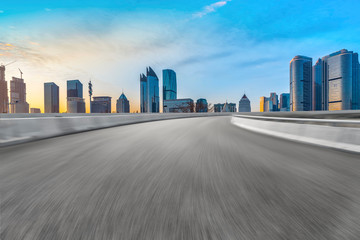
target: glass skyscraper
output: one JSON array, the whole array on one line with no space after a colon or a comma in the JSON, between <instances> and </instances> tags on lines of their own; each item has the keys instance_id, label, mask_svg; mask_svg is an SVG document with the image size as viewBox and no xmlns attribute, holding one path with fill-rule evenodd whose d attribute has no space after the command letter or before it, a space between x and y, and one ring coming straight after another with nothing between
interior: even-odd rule
<instances>
[{"instance_id":1,"label":"glass skyscraper","mask_svg":"<svg viewBox=\"0 0 360 240\"><path fill-rule=\"evenodd\" d=\"M322 106L322 75L323 77L322 67L323 61L320 59L318 59L312 69L312 110L314 111L318 111L323 109Z\"/></svg>"},{"instance_id":2,"label":"glass skyscraper","mask_svg":"<svg viewBox=\"0 0 360 240\"><path fill-rule=\"evenodd\" d=\"M165 69L162 71L163 77L163 100L168 100L177 99L177 84L176 75L175 71L174 71L170 69Z\"/></svg>"},{"instance_id":3,"label":"glass skyscraper","mask_svg":"<svg viewBox=\"0 0 360 240\"><path fill-rule=\"evenodd\" d=\"M129 101L127 99L124 93L123 92L117 101L116 107L117 111L117 113L129 113L130 111Z\"/></svg>"},{"instance_id":4,"label":"glass skyscraper","mask_svg":"<svg viewBox=\"0 0 360 240\"><path fill-rule=\"evenodd\" d=\"M280 111L290 111L290 94L288 93L284 93L280 94Z\"/></svg>"},{"instance_id":5,"label":"glass skyscraper","mask_svg":"<svg viewBox=\"0 0 360 240\"><path fill-rule=\"evenodd\" d=\"M157 76L151 67L148 67L146 72L146 76L143 74L140 75L140 109L142 113L146 112L153 113L158 113L159 111L159 81Z\"/></svg>"},{"instance_id":6,"label":"glass skyscraper","mask_svg":"<svg viewBox=\"0 0 360 240\"><path fill-rule=\"evenodd\" d=\"M312 106L312 58L307 57L303 56L295 56L290 62L290 111L310 111Z\"/></svg>"},{"instance_id":7,"label":"glass skyscraper","mask_svg":"<svg viewBox=\"0 0 360 240\"><path fill-rule=\"evenodd\" d=\"M83 98L83 84L78 80L68 80L67 83L67 97L76 97Z\"/></svg>"},{"instance_id":8,"label":"glass skyscraper","mask_svg":"<svg viewBox=\"0 0 360 240\"><path fill-rule=\"evenodd\" d=\"M52 82L47 82L49 83L44 83L44 113L59 113L59 88L56 84Z\"/></svg>"},{"instance_id":9,"label":"glass skyscraper","mask_svg":"<svg viewBox=\"0 0 360 240\"><path fill-rule=\"evenodd\" d=\"M68 80L67 83L67 113L85 113L85 103L83 97L83 87L82 83L78 80Z\"/></svg>"},{"instance_id":10,"label":"glass skyscraper","mask_svg":"<svg viewBox=\"0 0 360 240\"><path fill-rule=\"evenodd\" d=\"M245 94L244 94L240 101L239 100L239 105L238 112L251 112L251 108L250 101Z\"/></svg>"},{"instance_id":11,"label":"glass skyscraper","mask_svg":"<svg viewBox=\"0 0 360 240\"><path fill-rule=\"evenodd\" d=\"M360 95L359 62L357 53L343 49L322 58L323 63L322 66L322 102L323 110L327 110L331 111L336 110L341 110L360 109L359 103L360 101Z\"/></svg>"}]
</instances>

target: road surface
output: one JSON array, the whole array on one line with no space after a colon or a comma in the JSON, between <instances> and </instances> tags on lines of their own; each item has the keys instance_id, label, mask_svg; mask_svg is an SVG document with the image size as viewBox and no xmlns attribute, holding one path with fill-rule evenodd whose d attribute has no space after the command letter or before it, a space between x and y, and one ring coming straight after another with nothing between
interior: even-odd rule
<instances>
[{"instance_id":1,"label":"road surface","mask_svg":"<svg viewBox=\"0 0 360 240\"><path fill-rule=\"evenodd\" d=\"M1 217L1 239L151 239L327 239L360 239L360 155L283 140L246 131L231 124L230 117L210 117L160 121L117 127L43 140L0 149Z\"/></svg>"}]
</instances>

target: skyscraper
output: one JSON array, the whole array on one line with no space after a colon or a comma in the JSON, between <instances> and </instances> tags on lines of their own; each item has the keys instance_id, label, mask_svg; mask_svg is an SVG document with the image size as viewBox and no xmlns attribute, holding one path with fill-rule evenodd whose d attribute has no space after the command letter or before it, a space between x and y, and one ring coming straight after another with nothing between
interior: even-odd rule
<instances>
[{"instance_id":1,"label":"skyscraper","mask_svg":"<svg viewBox=\"0 0 360 240\"><path fill-rule=\"evenodd\" d=\"M260 112L267 112L272 111L273 107L273 103L270 98L268 98L264 96L260 97Z\"/></svg>"},{"instance_id":2,"label":"skyscraper","mask_svg":"<svg viewBox=\"0 0 360 240\"><path fill-rule=\"evenodd\" d=\"M240 98L238 112L251 112L251 106L250 101L247 97L245 93L241 99Z\"/></svg>"},{"instance_id":3,"label":"skyscraper","mask_svg":"<svg viewBox=\"0 0 360 240\"><path fill-rule=\"evenodd\" d=\"M5 67L6 66L2 65L0 67L0 113L7 113L9 112L8 105L8 93L7 82L5 79Z\"/></svg>"},{"instance_id":4,"label":"skyscraper","mask_svg":"<svg viewBox=\"0 0 360 240\"><path fill-rule=\"evenodd\" d=\"M129 102L123 92L117 101L116 107L117 111L117 113L129 113L130 111L130 109Z\"/></svg>"},{"instance_id":5,"label":"skyscraper","mask_svg":"<svg viewBox=\"0 0 360 240\"><path fill-rule=\"evenodd\" d=\"M290 111L290 94L288 93L282 93L280 96L280 111Z\"/></svg>"},{"instance_id":6,"label":"skyscraper","mask_svg":"<svg viewBox=\"0 0 360 240\"><path fill-rule=\"evenodd\" d=\"M168 100L177 99L177 86L176 75L175 71L174 71L170 69L165 69L162 71L163 77L163 100Z\"/></svg>"},{"instance_id":7,"label":"skyscraper","mask_svg":"<svg viewBox=\"0 0 360 240\"><path fill-rule=\"evenodd\" d=\"M10 82L10 89L11 113L29 113L29 105L26 101L26 84L24 83L24 79L13 77L12 76L12 80Z\"/></svg>"},{"instance_id":8,"label":"skyscraper","mask_svg":"<svg viewBox=\"0 0 360 240\"><path fill-rule=\"evenodd\" d=\"M85 103L83 97L83 87L82 83L78 80L68 80L67 83L67 113L85 113Z\"/></svg>"},{"instance_id":9,"label":"skyscraper","mask_svg":"<svg viewBox=\"0 0 360 240\"><path fill-rule=\"evenodd\" d=\"M91 113L111 113L111 97L105 96L100 96L96 97L93 97L93 99L91 102Z\"/></svg>"},{"instance_id":10,"label":"skyscraper","mask_svg":"<svg viewBox=\"0 0 360 240\"><path fill-rule=\"evenodd\" d=\"M140 108L141 112L158 113L159 111L159 81L157 76L151 67L148 67L146 73L146 78L144 74L140 74Z\"/></svg>"},{"instance_id":11,"label":"skyscraper","mask_svg":"<svg viewBox=\"0 0 360 240\"><path fill-rule=\"evenodd\" d=\"M321 59L318 59L314 66L312 68L312 109L313 111L317 111L322 110L322 78L323 74L322 69L322 63L323 63Z\"/></svg>"},{"instance_id":12,"label":"skyscraper","mask_svg":"<svg viewBox=\"0 0 360 240\"><path fill-rule=\"evenodd\" d=\"M348 50L344 49L333 53L322 58L322 104L323 110L341 110L360 109L360 78L358 54Z\"/></svg>"},{"instance_id":13,"label":"skyscraper","mask_svg":"<svg viewBox=\"0 0 360 240\"><path fill-rule=\"evenodd\" d=\"M44 112L47 113L59 113L59 88L56 84L52 82L47 82L49 83L44 83Z\"/></svg>"},{"instance_id":14,"label":"skyscraper","mask_svg":"<svg viewBox=\"0 0 360 240\"><path fill-rule=\"evenodd\" d=\"M276 111L280 110L278 109L279 103L278 96L275 92L271 92L273 93L270 93L270 97L271 105L269 111Z\"/></svg>"},{"instance_id":15,"label":"skyscraper","mask_svg":"<svg viewBox=\"0 0 360 240\"><path fill-rule=\"evenodd\" d=\"M303 56L295 56L290 62L290 111L310 111L312 106L311 99L312 101L312 58L307 57Z\"/></svg>"},{"instance_id":16,"label":"skyscraper","mask_svg":"<svg viewBox=\"0 0 360 240\"><path fill-rule=\"evenodd\" d=\"M206 99L202 98L201 98L197 100L196 105L196 112L208 112L208 104Z\"/></svg>"}]
</instances>

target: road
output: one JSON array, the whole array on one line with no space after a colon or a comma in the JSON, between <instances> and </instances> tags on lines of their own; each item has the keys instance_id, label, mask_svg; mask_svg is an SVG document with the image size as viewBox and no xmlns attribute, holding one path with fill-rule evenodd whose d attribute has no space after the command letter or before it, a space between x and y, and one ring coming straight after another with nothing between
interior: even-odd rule
<instances>
[{"instance_id":1,"label":"road","mask_svg":"<svg viewBox=\"0 0 360 240\"><path fill-rule=\"evenodd\" d=\"M76 134L17 145L0 149L1 219L1 239L167 239L355 239L360 239L360 155L283 140L246 131L231 124L230 117L207 117L161 121L130 125Z\"/></svg>"}]
</instances>

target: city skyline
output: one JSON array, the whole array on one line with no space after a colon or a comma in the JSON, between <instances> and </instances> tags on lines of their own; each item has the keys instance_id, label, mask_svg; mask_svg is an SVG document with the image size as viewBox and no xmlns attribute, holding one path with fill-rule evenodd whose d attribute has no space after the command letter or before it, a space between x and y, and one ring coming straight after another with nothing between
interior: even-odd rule
<instances>
[{"instance_id":1,"label":"city skyline","mask_svg":"<svg viewBox=\"0 0 360 240\"><path fill-rule=\"evenodd\" d=\"M40 86L45 82L54 82L60 87L60 112L66 111L66 80L71 79L79 79L85 85L89 80L93 80L96 95L107 95L117 99L123 88L131 102L131 111L139 111L138 73L143 71L144 66L152 66L160 79L162 69L174 69L181 80L178 85L179 99L191 96L194 100L205 96L209 103L224 102L225 97L231 102L238 102L244 90L252 101L251 106L253 111L259 111L259 105L256 100L270 92L288 92L288 62L296 55L310 56L314 59L345 48L360 53L360 18L357 10L360 5L359 1L344 1L335 7L334 1L308 1L306 5L299 6L293 2L281 1L276 8L269 2L254 3L250 1L193 1L184 5L177 1L125 1L115 4L105 0L100 3L89 0L86 5L64 1L60 3L45 3L37 1L31 4L24 1L8 2L0 7L2 25L0 29L0 63L5 64L17 59L15 64L7 66L6 81L10 81L12 76L19 77L18 66L24 73L23 77L27 85L27 97L31 107L39 107L43 110L43 96ZM87 112L89 112L89 99L85 97ZM114 100L111 108L116 109Z\"/></svg>"}]
</instances>

